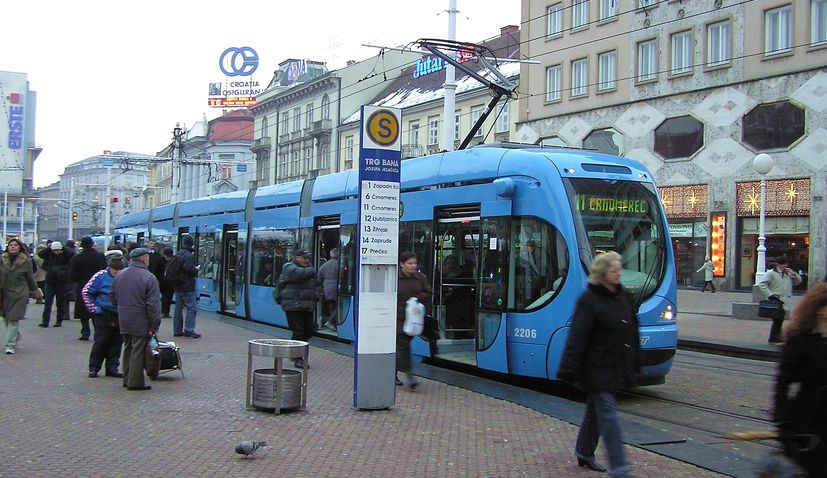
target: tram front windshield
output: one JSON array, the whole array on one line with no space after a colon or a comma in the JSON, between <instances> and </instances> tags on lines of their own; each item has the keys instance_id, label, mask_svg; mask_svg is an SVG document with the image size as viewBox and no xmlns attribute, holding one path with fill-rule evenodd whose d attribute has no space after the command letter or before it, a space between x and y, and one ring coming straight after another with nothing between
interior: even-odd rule
<instances>
[{"instance_id":1,"label":"tram front windshield","mask_svg":"<svg viewBox=\"0 0 827 478\"><path fill-rule=\"evenodd\" d=\"M621 281L623 286L635 294L638 301L651 295L663 279L665 268L666 239L657 196L653 185L639 182L596 179L570 179L566 186L577 230L579 258L587 270L595 254L611 251L619 253L622 257Z\"/></svg>"}]
</instances>

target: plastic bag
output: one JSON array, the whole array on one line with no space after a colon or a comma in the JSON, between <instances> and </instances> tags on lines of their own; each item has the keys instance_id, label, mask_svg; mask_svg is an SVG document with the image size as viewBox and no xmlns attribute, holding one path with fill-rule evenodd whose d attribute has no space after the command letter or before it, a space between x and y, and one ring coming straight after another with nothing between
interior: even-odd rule
<instances>
[{"instance_id":1,"label":"plastic bag","mask_svg":"<svg viewBox=\"0 0 827 478\"><path fill-rule=\"evenodd\" d=\"M425 308L423 304L419 303L416 297L411 297L406 304L406 311L405 320L403 326L403 332L409 336L418 336L422 334L424 327Z\"/></svg>"}]
</instances>

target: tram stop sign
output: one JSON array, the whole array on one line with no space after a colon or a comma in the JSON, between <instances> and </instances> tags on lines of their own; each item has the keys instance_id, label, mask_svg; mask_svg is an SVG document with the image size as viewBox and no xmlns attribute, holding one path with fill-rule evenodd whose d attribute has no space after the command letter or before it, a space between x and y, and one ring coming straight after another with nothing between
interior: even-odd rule
<instances>
[{"instance_id":1,"label":"tram stop sign","mask_svg":"<svg viewBox=\"0 0 827 478\"><path fill-rule=\"evenodd\" d=\"M357 270L354 314L356 323L354 395L354 407L361 409L381 409L391 407L395 402L396 298L398 278L398 248L400 205L401 138L401 109L363 106L361 112L361 133L359 155L359 214L357 218Z\"/></svg>"}]
</instances>

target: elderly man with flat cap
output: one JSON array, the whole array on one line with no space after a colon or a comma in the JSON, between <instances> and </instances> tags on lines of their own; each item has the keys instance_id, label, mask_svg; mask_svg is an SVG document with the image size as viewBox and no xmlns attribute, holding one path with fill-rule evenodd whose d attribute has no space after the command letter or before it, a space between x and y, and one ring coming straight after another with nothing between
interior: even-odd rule
<instances>
[{"instance_id":1,"label":"elderly man with flat cap","mask_svg":"<svg viewBox=\"0 0 827 478\"><path fill-rule=\"evenodd\" d=\"M144 369L145 350L149 338L156 333L161 323L160 291L157 279L148 269L149 259L149 250L141 247L130 252L131 261L128 267L117 274L112 283L111 302L117 309L119 324L124 343L123 358L121 362L123 373L123 386L130 390L146 390L152 387L145 384Z\"/></svg>"},{"instance_id":2,"label":"elderly man with flat cap","mask_svg":"<svg viewBox=\"0 0 827 478\"><path fill-rule=\"evenodd\" d=\"M280 304L285 313L293 340L308 341L316 332L313 316L319 296L316 278L316 271L311 264L311 254L308 250L298 249L293 253L293 261L287 263L283 266L277 289L281 289L280 296ZM303 358L299 358L293 362L298 369L304 366Z\"/></svg>"}]
</instances>

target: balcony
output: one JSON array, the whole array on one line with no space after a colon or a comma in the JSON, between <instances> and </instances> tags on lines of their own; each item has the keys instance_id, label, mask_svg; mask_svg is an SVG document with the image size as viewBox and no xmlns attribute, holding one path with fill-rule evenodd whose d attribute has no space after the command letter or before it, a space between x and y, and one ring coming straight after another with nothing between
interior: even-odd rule
<instances>
[{"instance_id":1,"label":"balcony","mask_svg":"<svg viewBox=\"0 0 827 478\"><path fill-rule=\"evenodd\" d=\"M314 121L312 124L309 132L310 136L321 136L325 135L329 136L332 131L332 120L328 119L321 119L323 120Z\"/></svg>"},{"instance_id":2,"label":"balcony","mask_svg":"<svg viewBox=\"0 0 827 478\"><path fill-rule=\"evenodd\" d=\"M416 144L403 144L401 148L401 153L402 159L406 159L420 157L425 155L425 149L422 145Z\"/></svg>"},{"instance_id":3,"label":"balcony","mask_svg":"<svg viewBox=\"0 0 827 478\"><path fill-rule=\"evenodd\" d=\"M250 150L255 153L262 152L269 152L271 147L271 137L262 137L254 140Z\"/></svg>"}]
</instances>

